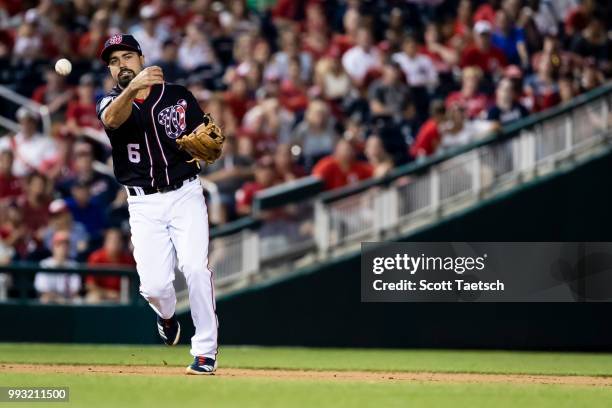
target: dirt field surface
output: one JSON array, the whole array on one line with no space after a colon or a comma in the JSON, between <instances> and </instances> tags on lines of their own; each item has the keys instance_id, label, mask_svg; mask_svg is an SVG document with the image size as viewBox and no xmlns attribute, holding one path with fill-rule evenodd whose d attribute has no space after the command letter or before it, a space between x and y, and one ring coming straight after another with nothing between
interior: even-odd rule
<instances>
[{"instance_id":1,"label":"dirt field surface","mask_svg":"<svg viewBox=\"0 0 612 408\"><path fill-rule=\"evenodd\" d=\"M570 376L499 374L453 373L407 372L338 371L312 371L290 370L230 368L220 368L215 375L222 378L260 378L286 380L341 381L360 382L377 382L400 381L453 383L502 383L525 384L552 384L586 386L612 387L612 377L586 376ZM0 364L0 371L16 373L55 373L97 375L114 375L137 376L148 375L181 376L185 375L185 369L180 367L160 366L78 365L48 365L14 364Z\"/></svg>"}]
</instances>

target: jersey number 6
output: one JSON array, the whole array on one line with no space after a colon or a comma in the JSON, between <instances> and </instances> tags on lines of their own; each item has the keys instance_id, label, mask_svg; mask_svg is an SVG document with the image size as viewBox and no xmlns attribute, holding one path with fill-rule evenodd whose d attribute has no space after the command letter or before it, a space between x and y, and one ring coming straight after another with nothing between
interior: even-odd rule
<instances>
[{"instance_id":1,"label":"jersey number 6","mask_svg":"<svg viewBox=\"0 0 612 408\"><path fill-rule=\"evenodd\" d=\"M129 161L133 163L139 163L140 161L140 155L139 148L140 148L139 144L127 144L128 156Z\"/></svg>"}]
</instances>

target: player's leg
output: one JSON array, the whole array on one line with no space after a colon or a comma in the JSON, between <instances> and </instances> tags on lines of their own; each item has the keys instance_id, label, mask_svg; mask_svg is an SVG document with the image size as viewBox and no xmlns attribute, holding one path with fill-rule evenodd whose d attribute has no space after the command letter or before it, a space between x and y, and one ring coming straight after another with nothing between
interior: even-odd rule
<instances>
[{"instance_id":1,"label":"player's leg","mask_svg":"<svg viewBox=\"0 0 612 408\"><path fill-rule=\"evenodd\" d=\"M176 251L179 270L184 274L188 285L189 297L192 318L195 328L195 334L192 338L191 355L216 359L217 349L217 330L218 326L215 308L214 290L212 273L208 267L208 246L209 242L208 219L201 183L197 180L177 191L175 203L171 210L170 232Z\"/></svg>"},{"instance_id":2,"label":"player's leg","mask_svg":"<svg viewBox=\"0 0 612 408\"><path fill-rule=\"evenodd\" d=\"M173 285L176 258L163 212L164 208L156 195L128 197L130 218L131 238L134 248L134 255L140 280L140 293L161 318L168 319L175 315L176 297Z\"/></svg>"}]
</instances>

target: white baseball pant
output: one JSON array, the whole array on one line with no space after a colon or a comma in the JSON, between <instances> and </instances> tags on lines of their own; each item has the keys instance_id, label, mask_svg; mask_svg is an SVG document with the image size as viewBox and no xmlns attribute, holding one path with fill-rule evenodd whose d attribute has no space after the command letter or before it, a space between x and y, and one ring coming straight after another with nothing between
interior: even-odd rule
<instances>
[{"instance_id":1,"label":"white baseball pant","mask_svg":"<svg viewBox=\"0 0 612 408\"><path fill-rule=\"evenodd\" d=\"M159 316L165 319L174 316L176 304L176 294L173 286L175 266L184 274L188 287L191 314L195 329L195 333L191 340L191 355L196 356L204 356L216 359L218 322L216 317L213 278L208 266L208 255L209 235L207 211L201 181L197 178L174 191L146 195L128 196L131 234L140 282L140 292Z\"/></svg>"}]
</instances>

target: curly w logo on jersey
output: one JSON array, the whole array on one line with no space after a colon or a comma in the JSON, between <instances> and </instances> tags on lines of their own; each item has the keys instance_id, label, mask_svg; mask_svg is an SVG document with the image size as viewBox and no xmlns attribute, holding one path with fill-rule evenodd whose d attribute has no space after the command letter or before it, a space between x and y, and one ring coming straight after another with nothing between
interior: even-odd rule
<instances>
[{"instance_id":1,"label":"curly w logo on jersey","mask_svg":"<svg viewBox=\"0 0 612 408\"><path fill-rule=\"evenodd\" d=\"M167 136L172 139L178 138L186 129L186 113L187 103L184 99L180 99L174 106L164 108L158 115L158 120L159 124L163 125Z\"/></svg>"}]
</instances>

